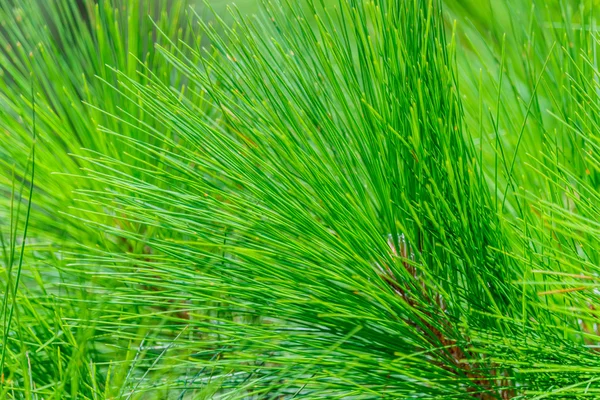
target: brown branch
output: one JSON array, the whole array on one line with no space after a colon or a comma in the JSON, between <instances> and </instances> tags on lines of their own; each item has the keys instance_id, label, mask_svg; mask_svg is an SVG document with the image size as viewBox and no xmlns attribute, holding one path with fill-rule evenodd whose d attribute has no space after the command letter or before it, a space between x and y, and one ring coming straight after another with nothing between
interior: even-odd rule
<instances>
[{"instance_id":1,"label":"brown branch","mask_svg":"<svg viewBox=\"0 0 600 400\"><path fill-rule=\"evenodd\" d=\"M419 310L426 317L420 317L418 322L407 320L409 324L420 329L425 337L429 337L430 344L442 348L437 352L438 357L450 361L450 365L443 363L438 364L441 368L459 375L466 376L473 385L467 389L472 398L485 400L502 399L510 399L514 397L515 393L511 386L507 371L499 368L495 364L488 365L489 375L482 373L479 363L470 361L477 359L477 355L460 347L455 340L447 337L443 332L452 330L451 323L446 316L447 307L443 296L438 293L430 295L426 283L418 273L414 265L415 257L403 234L401 234L397 245L392 235L388 236L388 244L393 256L402 258L404 267L416 285L421 287L422 295L431 307L424 309L410 293L410 289L396 278L389 266L382 267L378 265L379 275L397 295L401 297L409 306ZM428 320L439 321L440 328L433 326ZM469 343L471 339L465 335L464 342ZM508 389L497 389L498 385ZM432 312L427 310L437 310Z\"/></svg>"}]
</instances>

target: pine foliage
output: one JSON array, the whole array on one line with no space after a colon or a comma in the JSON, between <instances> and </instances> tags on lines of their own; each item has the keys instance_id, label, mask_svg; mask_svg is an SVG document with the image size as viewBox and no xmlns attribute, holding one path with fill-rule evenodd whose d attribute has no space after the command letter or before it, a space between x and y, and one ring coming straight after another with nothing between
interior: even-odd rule
<instances>
[{"instance_id":1,"label":"pine foliage","mask_svg":"<svg viewBox=\"0 0 600 400\"><path fill-rule=\"evenodd\" d=\"M597 157L600 102L594 1L450 0L315 0L264 2L256 15L234 7L227 13L182 0L6 1L0 4L0 195L2 372L0 398L168 399L375 398L489 399L596 398L599 392L598 235L600 162Z\"/></svg>"}]
</instances>

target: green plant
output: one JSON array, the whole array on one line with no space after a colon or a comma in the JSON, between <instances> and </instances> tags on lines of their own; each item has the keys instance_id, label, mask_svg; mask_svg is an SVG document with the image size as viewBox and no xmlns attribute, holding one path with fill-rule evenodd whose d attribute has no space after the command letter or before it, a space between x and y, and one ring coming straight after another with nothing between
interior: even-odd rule
<instances>
[{"instance_id":1,"label":"green plant","mask_svg":"<svg viewBox=\"0 0 600 400\"><path fill-rule=\"evenodd\" d=\"M66 0L43 6L26 0L0 7L2 43L12 46L1 57L4 74L0 125L9 135L0 147L1 170L16 172L0 179L0 192L29 183L31 214L26 223L21 284L4 301L2 310L16 310L13 324L4 321L2 396L12 398L477 398L596 398L598 393L597 255L598 94L594 2L495 1L480 9L467 0L430 1L354 0L265 3L258 17L245 17L234 8L227 19L173 2L101 1L95 6L89 1L84 16ZM12 221L13 200L0 204L0 221ZM11 287L13 259L4 258L3 280ZM34 181L28 178L32 142L36 149ZM35 115L26 90L34 82ZM37 140L31 141L34 114Z\"/></svg>"}]
</instances>

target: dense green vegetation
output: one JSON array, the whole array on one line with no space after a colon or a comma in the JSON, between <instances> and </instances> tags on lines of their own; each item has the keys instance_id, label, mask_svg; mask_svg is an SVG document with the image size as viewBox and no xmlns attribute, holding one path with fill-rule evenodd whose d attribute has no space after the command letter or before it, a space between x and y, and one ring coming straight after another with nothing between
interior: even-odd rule
<instances>
[{"instance_id":1,"label":"dense green vegetation","mask_svg":"<svg viewBox=\"0 0 600 400\"><path fill-rule=\"evenodd\" d=\"M600 93L596 1L554 0L273 0L259 6L248 1L229 9L216 0L203 5L188 0L0 0L0 328L0 399L208 399L377 398L494 399L599 398L600 354L600 251Z\"/></svg>"}]
</instances>

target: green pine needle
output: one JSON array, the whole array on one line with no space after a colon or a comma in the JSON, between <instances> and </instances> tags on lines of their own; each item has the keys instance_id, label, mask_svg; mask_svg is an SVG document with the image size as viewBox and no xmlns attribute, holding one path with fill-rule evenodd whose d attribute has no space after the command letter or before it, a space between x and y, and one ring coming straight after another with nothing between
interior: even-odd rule
<instances>
[{"instance_id":1,"label":"green pine needle","mask_svg":"<svg viewBox=\"0 0 600 400\"><path fill-rule=\"evenodd\" d=\"M280 0L226 7L221 2L198 4L184 0L58 0L50 2L8 0L0 4L0 263L2 347L0 397L12 399L220 399L367 398L495 399L598 398L599 392L600 206L600 135L600 86L595 1L355 0Z\"/></svg>"}]
</instances>

